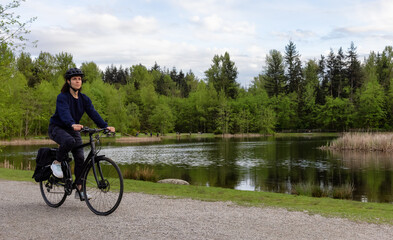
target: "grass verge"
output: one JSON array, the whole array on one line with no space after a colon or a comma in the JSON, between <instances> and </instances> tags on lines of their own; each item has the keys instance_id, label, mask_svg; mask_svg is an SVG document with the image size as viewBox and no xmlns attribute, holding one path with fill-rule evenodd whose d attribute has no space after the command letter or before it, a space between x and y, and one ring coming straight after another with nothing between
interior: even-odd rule
<instances>
[{"instance_id":1,"label":"grass verge","mask_svg":"<svg viewBox=\"0 0 393 240\"><path fill-rule=\"evenodd\" d=\"M346 218L350 220L373 223L393 225L393 205L384 203L367 203L345 200L341 200L326 198L316 198L275 193L263 192L244 191L213 187L176 185L166 184L161 184L149 182L125 179L125 192L135 192L159 195L164 195L176 198L188 198L205 201L230 201L243 206L270 207L275 207L284 208L290 211L298 211L305 212L309 214L318 214L328 217L335 217ZM0 179L19 181L34 181L31 177L34 171L16 170L0 168Z\"/></svg>"}]
</instances>

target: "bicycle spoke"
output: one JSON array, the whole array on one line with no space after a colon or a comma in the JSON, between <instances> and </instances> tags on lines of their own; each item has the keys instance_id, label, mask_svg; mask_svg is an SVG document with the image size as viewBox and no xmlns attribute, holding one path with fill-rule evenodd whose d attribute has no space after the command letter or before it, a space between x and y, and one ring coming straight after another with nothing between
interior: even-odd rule
<instances>
[{"instance_id":1,"label":"bicycle spoke","mask_svg":"<svg viewBox=\"0 0 393 240\"><path fill-rule=\"evenodd\" d=\"M64 202L67 196L67 195L64 188L65 187L60 184L56 183L56 181L52 176L51 178L45 181L40 182L40 188L42 196L47 205L51 207L57 207L61 206Z\"/></svg>"},{"instance_id":2,"label":"bicycle spoke","mask_svg":"<svg viewBox=\"0 0 393 240\"><path fill-rule=\"evenodd\" d=\"M85 193L91 198L86 200L88 207L95 213L99 215L107 215L113 212L117 208L120 203L122 197L123 189L123 181L120 170L116 164L112 160L108 158L102 158L97 161L102 171L103 180L100 175L99 170L98 166L96 169L99 183L98 185L94 176L92 166L90 167L85 175L84 188Z\"/></svg>"}]
</instances>

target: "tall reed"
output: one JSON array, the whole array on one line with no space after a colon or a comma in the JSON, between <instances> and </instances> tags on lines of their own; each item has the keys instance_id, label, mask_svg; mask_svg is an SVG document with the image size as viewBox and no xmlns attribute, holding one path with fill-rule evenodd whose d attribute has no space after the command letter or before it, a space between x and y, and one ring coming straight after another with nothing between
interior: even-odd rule
<instances>
[{"instance_id":1,"label":"tall reed","mask_svg":"<svg viewBox=\"0 0 393 240\"><path fill-rule=\"evenodd\" d=\"M331 142L326 146L321 147L321 149L330 150L348 150L371 151L377 151L388 152L393 151L393 133L344 133L341 137Z\"/></svg>"},{"instance_id":2,"label":"tall reed","mask_svg":"<svg viewBox=\"0 0 393 240\"><path fill-rule=\"evenodd\" d=\"M158 174L155 173L154 169L153 169L146 167L141 167L137 166L136 168L132 170L128 169L123 170L122 174L125 179L130 179L139 180L156 182L159 178Z\"/></svg>"}]
</instances>

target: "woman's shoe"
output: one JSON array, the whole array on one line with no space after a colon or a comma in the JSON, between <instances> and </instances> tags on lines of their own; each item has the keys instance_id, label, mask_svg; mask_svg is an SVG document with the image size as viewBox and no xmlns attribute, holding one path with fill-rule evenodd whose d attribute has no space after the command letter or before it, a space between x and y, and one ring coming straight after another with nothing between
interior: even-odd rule
<instances>
[{"instance_id":1,"label":"woman's shoe","mask_svg":"<svg viewBox=\"0 0 393 240\"><path fill-rule=\"evenodd\" d=\"M75 199L78 199L85 200L84 194L85 193L81 191L80 193L79 191L80 195L79 196L78 191L76 191L75 194ZM88 193L87 195L87 198L90 199L91 199L91 197Z\"/></svg>"},{"instance_id":2,"label":"woman's shoe","mask_svg":"<svg viewBox=\"0 0 393 240\"><path fill-rule=\"evenodd\" d=\"M58 178L63 178L63 172L61 167L61 163L56 161L54 161L51 165L51 169L54 176Z\"/></svg>"}]
</instances>

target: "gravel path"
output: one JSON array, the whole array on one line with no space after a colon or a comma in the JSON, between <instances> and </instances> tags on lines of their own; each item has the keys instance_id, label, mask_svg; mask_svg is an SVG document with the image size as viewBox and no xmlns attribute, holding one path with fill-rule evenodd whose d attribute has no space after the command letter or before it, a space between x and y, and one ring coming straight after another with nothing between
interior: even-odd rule
<instances>
[{"instance_id":1,"label":"gravel path","mask_svg":"<svg viewBox=\"0 0 393 240\"><path fill-rule=\"evenodd\" d=\"M0 239L135 239L258 239L381 239L393 239L393 226L357 223L342 219L322 217L318 215L311 216L300 212L291 212L281 209L271 209L237 206L227 202L206 202L187 199L173 199L165 197L133 193L125 194L121 204L115 212L107 217L97 216L88 209L85 203L70 197L62 206L57 209L48 207L44 202L40 194L38 184L27 182L19 182L0 180Z\"/></svg>"}]
</instances>

